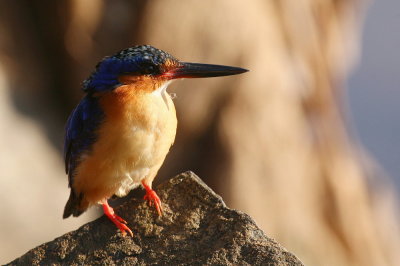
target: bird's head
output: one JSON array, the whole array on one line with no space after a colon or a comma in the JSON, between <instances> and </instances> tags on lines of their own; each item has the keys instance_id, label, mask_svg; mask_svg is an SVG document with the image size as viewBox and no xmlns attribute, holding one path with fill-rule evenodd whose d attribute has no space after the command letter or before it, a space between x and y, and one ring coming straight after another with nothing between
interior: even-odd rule
<instances>
[{"instance_id":1,"label":"bird's head","mask_svg":"<svg viewBox=\"0 0 400 266\"><path fill-rule=\"evenodd\" d=\"M199 78L223 76L239 74L248 71L242 68L218 65L205 64L181 62L169 54L163 51L148 45L142 45L125 49L112 56L104 58L97 66L96 69L88 79L84 81L83 90L88 93L93 93L109 91L114 89L120 85L134 83L151 83L156 85L150 87L154 90L165 83L174 79L185 78Z\"/></svg>"}]
</instances>

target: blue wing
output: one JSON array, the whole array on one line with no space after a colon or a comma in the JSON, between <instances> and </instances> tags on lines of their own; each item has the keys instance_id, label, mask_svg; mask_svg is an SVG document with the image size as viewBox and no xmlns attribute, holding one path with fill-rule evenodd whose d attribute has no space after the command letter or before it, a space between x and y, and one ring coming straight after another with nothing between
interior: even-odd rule
<instances>
[{"instance_id":1,"label":"blue wing","mask_svg":"<svg viewBox=\"0 0 400 266\"><path fill-rule=\"evenodd\" d=\"M97 137L97 130L104 118L104 114L98 103L98 99L89 94L84 97L73 111L68 119L66 127L66 132L64 146L65 169L69 179L69 186L71 187L75 170L79 162L79 158L83 152L90 150Z\"/></svg>"}]
</instances>

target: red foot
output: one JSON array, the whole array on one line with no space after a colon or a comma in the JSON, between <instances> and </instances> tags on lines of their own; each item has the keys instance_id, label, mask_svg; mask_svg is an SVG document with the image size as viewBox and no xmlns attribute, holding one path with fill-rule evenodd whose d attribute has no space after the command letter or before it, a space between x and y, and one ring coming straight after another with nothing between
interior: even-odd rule
<instances>
[{"instance_id":1,"label":"red foot","mask_svg":"<svg viewBox=\"0 0 400 266\"><path fill-rule=\"evenodd\" d=\"M129 227L126 225L127 223L126 221L117 215L115 213L112 207L108 205L108 204L107 200L104 204L102 204L104 212L104 213L117 227L121 232L123 236L126 236L126 232L128 232L133 238L133 234Z\"/></svg>"},{"instance_id":2,"label":"red foot","mask_svg":"<svg viewBox=\"0 0 400 266\"><path fill-rule=\"evenodd\" d=\"M151 189L151 187L146 184L142 181L142 184L146 190L146 194L144 197L144 199L149 201L149 205L151 206L154 204L156 208L159 215L160 216L162 216L162 207L160 198L158 196L155 191Z\"/></svg>"}]
</instances>

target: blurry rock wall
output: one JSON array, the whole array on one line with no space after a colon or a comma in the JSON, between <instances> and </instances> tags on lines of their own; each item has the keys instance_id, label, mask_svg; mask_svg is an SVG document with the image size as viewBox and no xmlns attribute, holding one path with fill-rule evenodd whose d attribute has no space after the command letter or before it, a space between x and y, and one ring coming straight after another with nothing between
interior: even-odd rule
<instances>
[{"instance_id":1,"label":"blurry rock wall","mask_svg":"<svg viewBox=\"0 0 400 266\"><path fill-rule=\"evenodd\" d=\"M102 57L129 46L146 43L167 51L183 61L223 64L247 68L251 71L241 76L212 79L178 81L168 89L177 95L174 100L177 106L179 125L177 139L159 175L157 182L189 169L194 171L223 196L228 206L249 213L269 236L274 237L308 265L395 265L400 264L398 219L392 193L349 135L345 127L344 80L357 54L359 33L364 3L357 1L318 0L296 1L237 1L156 0L152 1L50 1L34 2L26 0L17 2L0 2L0 57L5 81L0 88L2 107L8 110L0 114L2 125L0 146L1 213L5 213L0 230L0 253L7 248L8 261L37 244L68 230L63 225L74 219L62 220L61 213L68 193L66 178L62 170L61 151L64 120L81 96L79 85ZM48 215L57 217L47 225ZM21 122L32 126L20 129ZM38 219L32 229L32 219ZM10 227L20 232L13 234ZM15 243L27 243L23 247Z\"/></svg>"}]
</instances>

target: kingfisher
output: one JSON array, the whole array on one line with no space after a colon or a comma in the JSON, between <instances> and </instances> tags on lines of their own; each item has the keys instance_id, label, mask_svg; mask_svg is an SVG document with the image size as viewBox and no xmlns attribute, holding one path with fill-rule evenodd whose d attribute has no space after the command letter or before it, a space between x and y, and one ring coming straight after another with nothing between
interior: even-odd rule
<instances>
[{"instance_id":1,"label":"kingfisher","mask_svg":"<svg viewBox=\"0 0 400 266\"><path fill-rule=\"evenodd\" d=\"M152 183L174 141L177 127L176 111L171 97L165 89L174 79L215 77L239 74L249 71L243 68L219 65L182 62L165 52L149 45L141 45L124 49L112 56L106 57L98 63L94 72L83 83L84 96L67 120L64 147L65 168L71 193L64 209L63 218L79 216L91 206L97 204L102 205L104 213L116 226L124 236L128 233L133 236L132 232L124 219L117 215L107 200L114 196L124 197L131 190L141 185L146 191L145 199L156 208L158 215L162 215L161 200L152 188Z\"/></svg>"}]
</instances>

